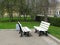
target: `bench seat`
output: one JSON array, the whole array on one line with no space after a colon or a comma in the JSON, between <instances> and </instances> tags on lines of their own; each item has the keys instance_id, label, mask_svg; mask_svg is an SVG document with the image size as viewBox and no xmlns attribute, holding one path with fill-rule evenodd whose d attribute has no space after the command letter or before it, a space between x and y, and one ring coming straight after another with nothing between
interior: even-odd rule
<instances>
[{"instance_id":1,"label":"bench seat","mask_svg":"<svg viewBox=\"0 0 60 45\"><path fill-rule=\"evenodd\" d=\"M22 27L22 31L25 32L31 32L31 30L27 27Z\"/></svg>"},{"instance_id":2,"label":"bench seat","mask_svg":"<svg viewBox=\"0 0 60 45\"><path fill-rule=\"evenodd\" d=\"M48 30L40 27L35 26L33 27L39 31L46 31Z\"/></svg>"},{"instance_id":3,"label":"bench seat","mask_svg":"<svg viewBox=\"0 0 60 45\"><path fill-rule=\"evenodd\" d=\"M22 30L25 36L30 36L30 34L31 30L27 27L22 27Z\"/></svg>"}]
</instances>

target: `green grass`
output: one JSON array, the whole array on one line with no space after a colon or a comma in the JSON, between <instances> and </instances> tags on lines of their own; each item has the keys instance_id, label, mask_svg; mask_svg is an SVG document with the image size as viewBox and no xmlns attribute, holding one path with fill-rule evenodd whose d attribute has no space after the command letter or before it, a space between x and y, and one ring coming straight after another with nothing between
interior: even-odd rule
<instances>
[{"instance_id":1,"label":"green grass","mask_svg":"<svg viewBox=\"0 0 60 45\"><path fill-rule=\"evenodd\" d=\"M15 28L16 22L0 22L0 29L11 29Z\"/></svg>"},{"instance_id":2,"label":"green grass","mask_svg":"<svg viewBox=\"0 0 60 45\"><path fill-rule=\"evenodd\" d=\"M16 27L16 23L18 22L0 22L0 29L15 29ZM60 27L52 26L50 26L48 32L59 39L60 39ZM30 28L35 28L32 26L39 26L40 24L40 22L35 22L37 21L33 22L35 21L31 22L21 22L22 26L26 26Z\"/></svg>"},{"instance_id":3,"label":"green grass","mask_svg":"<svg viewBox=\"0 0 60 45\"><path fill-rule=\"evenodd\" d=\"M1 23L0 21L0 29L15 29L16 27L17 22L3 22ZM26 26L30 28L33 28L33 26L37 26L41 23L39 22L21 22L22 26Z\"/></svg>"},{"instance_id":4,"label":"green grass","mask_svg":"<svg viewBox=\"0 0 60 45\"><path fill-rule=\"evenodd\" d=\"M59 39L60 39L60 27L52 26L50 26L49 30L48 30L50 34L51 34Z\"/></svg>"}]
</instances>

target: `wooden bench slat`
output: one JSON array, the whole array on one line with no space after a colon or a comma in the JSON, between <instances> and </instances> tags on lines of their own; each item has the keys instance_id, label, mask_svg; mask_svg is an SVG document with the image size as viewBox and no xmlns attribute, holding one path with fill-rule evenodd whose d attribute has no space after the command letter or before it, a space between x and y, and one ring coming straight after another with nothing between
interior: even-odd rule
<instances>
[{"instance_id":1,"label":"wooden bench slat","mask_svg":"<svg viewBox=\"0 0 60 45\"><path fill-rule=\"evenodd\" d=\"M33 27L36 29L40 31L47 31L50 25L50 23L42 21L41 22L41 23L39 27L35 26Z\"/></svg>"}]
</instances>

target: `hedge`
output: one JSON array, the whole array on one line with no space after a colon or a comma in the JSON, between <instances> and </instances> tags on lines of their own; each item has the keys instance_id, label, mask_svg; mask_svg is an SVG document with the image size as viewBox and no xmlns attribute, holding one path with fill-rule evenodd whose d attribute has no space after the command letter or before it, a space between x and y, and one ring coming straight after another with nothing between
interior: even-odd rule
<instances>
[{"instance_id":1,"label":"hedge","mask_svg":"<svg viewBox=\"0 0 60 45\"><path fill-rule=\"evenodd\" d=\"M51 25L58 26L60 27L60 18L54 17L49 17L48 20L51 24Z\"/></svg>"},{"instance_id":2,"label":"hedge","mask_svg":"<svg viewBox=\"0 0 60 45\"><path fill-rule=\"evenodd\" d=\"M39 21L39 22L45 19L44 18L43 16L36 16L35 21Z\"/></svg>"},{"instance_id":3,"label":"hedge","mask_svg":"<svg viewBox=\"0 0 60 45\"><path fill-rule=\"evenodd\" d=\"M52 23L50 24L54 26L59 26L60 28L60 18L54 17L48 17L48 22ZM35 20L40 22L44 20L44 17L42 16L36 16Z\"/></svg>"}]
</instances>

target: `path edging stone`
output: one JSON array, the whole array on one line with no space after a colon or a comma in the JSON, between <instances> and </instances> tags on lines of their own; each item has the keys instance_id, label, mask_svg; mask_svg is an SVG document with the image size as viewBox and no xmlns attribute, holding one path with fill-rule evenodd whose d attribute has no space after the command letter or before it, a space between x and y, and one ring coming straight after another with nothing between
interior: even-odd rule
<instances>
[{"instance_id":1,"label":"path edging stone","mask_svg":"<svg viewBox=\"0 0 60 45\"><path fill-rule=\"evenodd\" d=\"M51 39L52 37L52 39L60 44L60 40L50 34L48 34Z\"/></svg>"}]
</instances>

